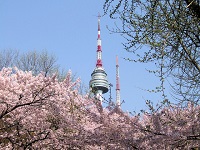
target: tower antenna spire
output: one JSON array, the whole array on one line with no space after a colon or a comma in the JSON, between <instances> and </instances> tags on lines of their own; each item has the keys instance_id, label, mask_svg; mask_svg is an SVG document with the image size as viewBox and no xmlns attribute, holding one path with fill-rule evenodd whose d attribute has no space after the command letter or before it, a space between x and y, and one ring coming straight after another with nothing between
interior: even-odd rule
<instances>
[{"instance_id":1,"label":"tower antenna spire","mask_svg":"<svg viewBox=\"0 0 200 150\"><path fill-rule=\"evenodd\" d=\"M97 55L96 66L92 74L91 75L91 79L89 85L91 90L94 94L96 98L96 99L100 100L101 104L103 100L102 94L109 92L108 91L109 85L107 79L107 75L103 67L102 62L102 51L101 46L100 29L100 13L98 16L98 28L97 45Z\"/></svg>"},{"instance_id":2,"label":"tower antenna spire","mask_svg":"<svg viewBox=\"0 0 200 150\"><path fill-rule=\"evenodd\" d=\"M116 104L119 108L121 104L119 103L121 103L120 100L120 87L119 74L119 67L118 60L118 56L116 56Z\"/></svg>"},{"instance_id":3,"label":"tower antenna spire","mask_svg":"<svg viewBox=\"0 0 200 150\"><path fill-rule=\"evenodd\" d=\"M98 31L100 31L100 20L101 16L99 12L98 17Z\"/></svg>"},{"instance_id":4,"label":"tower antenna spire","mask_svg":"<svg viewBox=\"0 0 200 150\"><path fill-rule=\"evenodd\" d=\"M97 58L96 67L102 67L102 52L101 45L100 30L100 17L101 17L99 12L98 19L98 30L97 45Z\"/></svg>"}]
</instances>

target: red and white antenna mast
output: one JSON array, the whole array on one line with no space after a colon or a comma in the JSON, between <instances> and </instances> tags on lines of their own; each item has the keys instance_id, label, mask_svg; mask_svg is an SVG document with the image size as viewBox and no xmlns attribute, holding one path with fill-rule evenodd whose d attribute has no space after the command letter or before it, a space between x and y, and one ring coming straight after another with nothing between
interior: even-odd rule
<instances>
[{"instance_id":1,"label":"red and white antenna mast","mask_svg":"<svg viewBox=\"0 0 200 150\"><path fill-rule=\"evenodd\" d=\"M116 56L116 104L119 108L121 104L119 103L121 103L120 100L120 87L119 74L119 67L118 60L118 56Z\"/></svg>"},{"instance_id":2,"label":"red and white antenna mast","mask_svg":"<svg viewBox=\"0 0 200 150\"><path fill-rule=\"evenodd\" d=\"M102 67L102 54L101 45L100 30L100 17L101 17L99 13L98 18L98 31L97 46L97 58L96 67Z\"/></svg>"}]
</instances>

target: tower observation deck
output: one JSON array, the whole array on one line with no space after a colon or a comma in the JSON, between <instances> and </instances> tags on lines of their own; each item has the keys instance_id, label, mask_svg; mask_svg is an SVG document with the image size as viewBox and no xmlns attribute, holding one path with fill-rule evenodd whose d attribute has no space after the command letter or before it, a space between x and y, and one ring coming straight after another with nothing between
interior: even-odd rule
<instances>
[{"instance_id":1,"label":"tower observation deck","mask_svg":"<svg viewBox=\"0 0 200 150\"><path fill-rule=\"evenodd\" d=\"M107 75L103 67L102 60L102 53L101 46L100 29L100 15L98 18L98 30L97 47L97 57L96 66L94 70L91 75L91 79L89 83L89 84L91 91L92 92L93 92L96 98L102 102L103 99L102 94L107 93L109 88L109 85L107 79Z\"/></svg>"}]
</instances>

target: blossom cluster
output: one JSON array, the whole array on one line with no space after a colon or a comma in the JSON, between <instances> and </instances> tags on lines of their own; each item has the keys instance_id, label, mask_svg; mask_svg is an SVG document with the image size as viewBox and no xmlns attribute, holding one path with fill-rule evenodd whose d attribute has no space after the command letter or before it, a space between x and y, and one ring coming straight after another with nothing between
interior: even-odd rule
<instances>
[{"instance_id":1,"label":"blossom cluster","mask_svg":"<svg viewBox=\"0 0 200 150\"><path fill-rule=\"evenodd\" d=\"M137 115L133 116L124 112L118 107L111 109L103 108L97 100L78 94L78 88L79 80L72 82L71 77L71 72L69 72L63 81L58 81L55 75L47 77L41 73L35 76L30 72L25 72L17 69L5 68L0 71L0 149L85 149L92 150L105 149L117 150L136 149L186 149L199 147L200 141L200 107L191 103L185 108L181 108L177 106L168 106L155 113L145 113L140 116Z\"/></svg>"}]
</instances>

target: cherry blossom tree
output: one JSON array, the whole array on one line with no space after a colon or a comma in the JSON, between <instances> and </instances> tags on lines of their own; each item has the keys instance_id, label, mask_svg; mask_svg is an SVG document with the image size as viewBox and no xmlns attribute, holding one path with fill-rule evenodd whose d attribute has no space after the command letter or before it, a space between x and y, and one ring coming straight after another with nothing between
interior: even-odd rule
<instances>
[{"instance_id":1,"label":"cherry blossom tree","mask_svg":"<svg viewBox=\"0 0 200 150\"><path fill-rule=\"evenodd\" d=\"M145 145L146 149L190 149L195 147L199 147L200 143L200 115L199 110L200 112L200 108L197 104L196 106L192 103L188 103L188 106L184 108L178 107L177 105L173 106L171 105L167 107L164 108L158 112L152 114L148 113L144 113L141 120L141 127L142 125L141 132L142 132L144 137L142 142L141 145Z\"/></svg>"},{"instance_id":2,"label":"cherry blossom tree","mask_svg":"<svg viewBox=\"0 0 200 150\"><path fill-rule=\"evenodd\" d=\"M71 72L69 72L63 81L59 81L55 75L48 77L41 73L35 76L30 72L25 72L17 69L3 68L0 72L0 149L69 149L73 150L77 149L91 149L95 150L104 149L120 150L129 149L138 149L142 150L159 149L186 149L198 147L200 143L200 106L188 102L188 106L184 108L170 105L163 108L156 112L142 114L141 116L137 115L132 116L124 112L119 107L114 107L113 109L103 108L98 100L89 98L78 93L78 88L79 78L73 83L71 79Z\"/></svg>"},{"instance_id":3,"label":"cherry blossom tree","mask_svg":"<svg viewBox=\"0 0 200 150\"><path fill-rule=\"evenodd\" d=\"M7 147L16 149L21 148L26 149L30 147L47 147L51 147L51 145L57 145L52 141L55 141L55 137L65 129L70 128L70 123L72 126L72 119L75 123L78 118L76 115L81 117L80 113L75 113L76 109L81 106L81 96L77 95L76 85L77 81L75 83L71 82L70 72L65 79L61 82L57 81L56 75L46 78L44 74L40 74L34 77L31 72L24 72L17 69L14 70L10 68L4 68L0 73L0 85L1 83L0 92L0 134L1 132L0 141L0 147ZM56 141L60 139L57 138Z\"/></svg>"}]
</instances>

